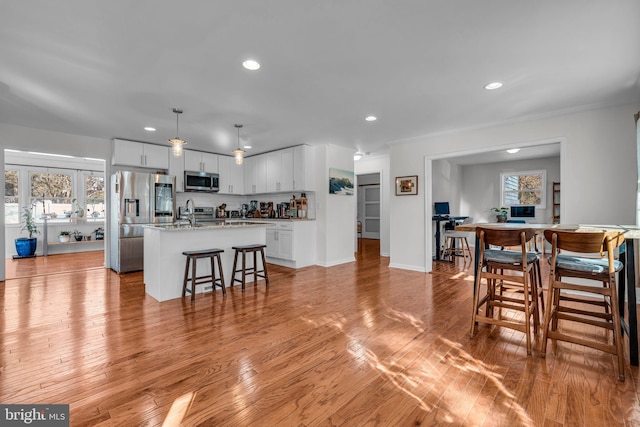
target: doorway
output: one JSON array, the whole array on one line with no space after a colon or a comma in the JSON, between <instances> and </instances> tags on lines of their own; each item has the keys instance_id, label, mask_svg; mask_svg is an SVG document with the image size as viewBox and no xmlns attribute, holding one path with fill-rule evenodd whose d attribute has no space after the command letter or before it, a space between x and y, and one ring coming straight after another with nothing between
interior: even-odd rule
<instances>
[{"instance_id":1,"label":"doorway","mask_svg":"<svg viewBox=\"0 0 640 427\"><path fill-rule=\"evenodd\" d=\"M564 138L555 138L547 140L533 141L502 146L486 147L453 154L451 153L425 157L425 176L430 178L432 184L426 186L425 203L425 212L429 213L425 218L425 263L427 272L432 270L432 257L435 250L434 238L435 232L431 214L434 201L439 201L446 195L449 200L453 200L456 212L464 212L474 217L474 222L492 222L490 206L500 206L500 185L494 181L490 181L495 173L491 177L473 178L472 182L478 182L495 192L494 196L487 197L480 202L466 196L474 191L459 191L469 179L468 173L464 172L464 179L451 180L452 183L443 195L441 175L445 168L445 175L453 176L452 165L467 168L485 164L490 164L511 161L523 161L549 158L553 157L557 159L558 169L558 181L562 182L563 163L566 159L562 156L563 148L565 142ZM505 150L518 147L520 150L510 153ZM547 179L547 187L551 186L553 179ZM442 159L446 162L439 163ZM548 219L542 218L543 222Z\"/></svg>"},{"instance_id":2,"label":"doorway","mask_svg":"<svg viewBox=\"0 0 640 427\"><path fill-rule=\"evenodd\" d=\"M381 216L381 198L380 177L380 173L370 173L357 176L358 189L357 214L357 219L362 225L362 238L380 240Z\"/></svg>"}]
</instances>

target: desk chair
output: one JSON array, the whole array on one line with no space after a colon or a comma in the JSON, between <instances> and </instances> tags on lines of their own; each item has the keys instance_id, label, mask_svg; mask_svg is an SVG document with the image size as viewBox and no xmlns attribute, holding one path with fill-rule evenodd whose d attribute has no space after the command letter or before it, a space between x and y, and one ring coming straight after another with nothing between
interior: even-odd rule
<instances>
[{"instance_id":1,"label":"desk chair","mask_svg":"<svg viewBox=\"0 0 640 427\"><path fill-rule=\"evenodd\" d=\"M624 242L622 233L590 232L577 232L546 230L544 236L552 245L547 300L547 311L545 315L542 344L542 358L546 355L547 339L559 340L594 348L617 356L618 372L618 381L624 381L624 364L621 324L617 303L616 274L624 267L621 261L614 259L614 250ZM599 327L612 332L613 342L591 339L580 330L567 328L559 329L559 320L581 323ZM603 286L594 286L565 282L563 278L578 278L582 280L592 280L600 282ZM559 254L559 250L569 251L579 255ZM571 302L571 306L567 306L565 302ZM601 255L594 259L593 254Z\"/></svg>"},{"instance_id":2,"label":"desk chair","mask_svg":"<svg viewBox=\"0 0 640 427\"><path fill-rule=\"evenodd\" d=\"M471 337L475 336L479 322L506 327L525 333L527 354L531 354L531 323L533 319L534 332L538 331L539 317L533 265L538 258L538 254L527 251L527 244L535 235L534 229L495 229L478 227L476 231L479 244L478 271L476 276L471 327ZM509 315L503 317L502 309L506 310L524 312L524 317ZM485 247L491 245L499 247L518 246L518 251L503 250ZM486 292L481 296L481 284L484 279L486 283ZM480 315L479 310L484 304L484 313Z\"/></svg>"},{"instance_id":3,"label":"desk chair","mask_svg":"<svg viewBox=\"0 0 640 427\"><path fill-rule=\"evenodd\" d=\"M469 233L445 229L444 235L445 239L444 247L443 247L440 258L451 257L458 255L462 255L466 265L468 255L470 262L472 258L471 252L467 237ZM473 217L469 217L463 220L462 224L469 224L473 223ZM459 240L459 245L455 244Z\"/></svg>"}]
</instances>

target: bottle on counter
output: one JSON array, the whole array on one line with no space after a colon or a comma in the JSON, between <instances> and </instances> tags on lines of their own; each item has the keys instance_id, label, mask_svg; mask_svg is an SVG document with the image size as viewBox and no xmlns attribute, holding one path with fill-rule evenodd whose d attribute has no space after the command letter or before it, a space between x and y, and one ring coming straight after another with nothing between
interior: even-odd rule
<instances>
[{"instance_id":1,"label":"bottle on counter","mask_svg":"<svg viewBox=\"0 0 640 427\"><path fill-rule=\"evenodd\" d=\"M301 197L298 204L299 206L298 213L298 217L301 218L307 218L308 206L306 195L306 193L301 193Z\"/></svg>"},{"instance_id":2,"label":"bottle on counter","mask_svg":"<svg viewBox=\"0 0 640 427\"><path fill-rule=\"evenodd\" d=\"M292 218L296 218L297 216L297 202L294 194L290 200L290 217Z\"/></svg>"}]
</instances>

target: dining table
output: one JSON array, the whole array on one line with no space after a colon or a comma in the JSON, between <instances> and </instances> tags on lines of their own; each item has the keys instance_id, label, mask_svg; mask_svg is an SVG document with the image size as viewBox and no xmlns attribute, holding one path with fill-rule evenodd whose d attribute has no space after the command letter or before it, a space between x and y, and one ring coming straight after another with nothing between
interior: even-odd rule
<instances>
[{"instance_id":1,"label":"dining table","mask_svg":"<svg viewBox=\"0 0 640 427\"><path fill-rule=\"evenodd\" d=\"M623 334L627 334L629 341L629 360L631 365L639 366L638 345L638 324L636 302L636 285L637 287L635 268L635 241L640 240L640 225L610 225L588 224L546 224L524 223L473 223L471 224L462 224L455 227L456 231L467 232L473 232L475 236L474 279L477 275L479 254L479 237L475 230L481 228L504 229L522 229L526 228L533 229L536 235L544 235L545 230L559 230L563 231L620 233L626 239L620 249L619 258L623 264L623 268L618 277L618 306ZM627 315L625 319L625 294L628 307Z\"/></svg>"}]
</instances>

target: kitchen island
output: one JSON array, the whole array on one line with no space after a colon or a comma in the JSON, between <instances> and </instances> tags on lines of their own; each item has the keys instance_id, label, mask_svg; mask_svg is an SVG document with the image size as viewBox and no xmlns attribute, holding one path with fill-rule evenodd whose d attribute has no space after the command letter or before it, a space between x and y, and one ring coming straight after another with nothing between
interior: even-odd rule
<instances>
[{"instance_id":1,"label":"kitchen island","mask_svg":"<svg viewBox=\"0 0 640 427\"><path fill-rule=\"evenodd\" d=\"M222 260L225 283L227 287L231 285L234 251L232 246L266 243L266 227L270 224L257 222L235 222L231 223L198 224L194 226L173 224L144 226L144 280L146 293L158 301L164 301L182 297L182 290L186 258L182 255L182 251L188 251L217 248L223 249ZM210 275L210 263L201 261L197 266L197 276ZM196 287L196 292L200 293L211 290L211 285L201 285Z\"/></svg>"}]
</instances>

